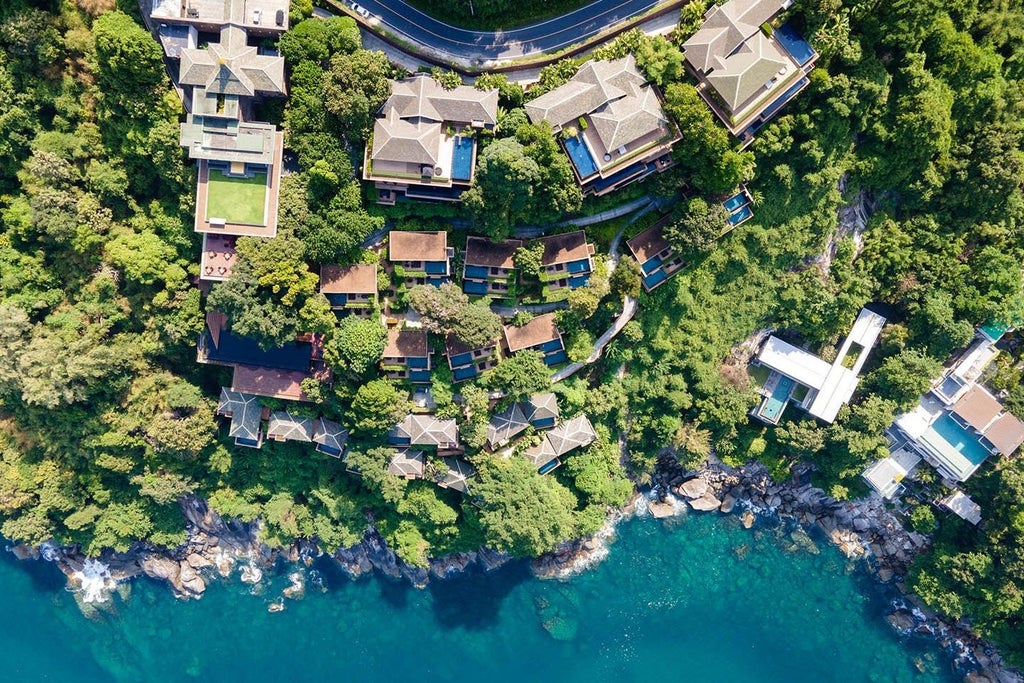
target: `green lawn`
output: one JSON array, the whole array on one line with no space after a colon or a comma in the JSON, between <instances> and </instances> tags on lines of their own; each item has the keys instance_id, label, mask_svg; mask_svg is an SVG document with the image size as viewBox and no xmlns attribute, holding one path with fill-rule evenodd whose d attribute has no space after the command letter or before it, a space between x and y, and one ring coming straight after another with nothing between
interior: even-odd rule
<instances>
[{"instance_id":1,"label":"green lawn","mask_svg":"<svg viewBox=\"0 0 1024 683\"><path fill-rule=\"evenodd\" d=\"M266 173L258 173L249 178L240 178L225 176L221 171L210 169L208 185L207 219L212 217L223 218L230 223L253 225L265 225Z\"/></svg>"}]
</instances>

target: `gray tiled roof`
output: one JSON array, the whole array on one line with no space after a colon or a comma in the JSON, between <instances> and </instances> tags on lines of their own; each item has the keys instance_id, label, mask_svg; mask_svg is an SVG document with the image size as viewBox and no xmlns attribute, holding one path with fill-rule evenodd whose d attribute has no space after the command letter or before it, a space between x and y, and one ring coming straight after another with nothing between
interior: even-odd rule
<instances>
[{"instance_id":1,"label":"gray tiled roof","mask_svg":"<svg viewBox=\"0 0 1024 683\"><path fill-rule=\"evenodd\" d=\"M506 410L492 416L487 429L487 443L493 448L503 445L526 429L529 423L519 404L514 404Z\"/></svg>"},{"instance_id":2,"label":"gray tiled roof","mask_svg":"<svg viewBox=\"0 0 1024 683\"><path fill-rule=\"evenodd\" d=\"M281 95L285 94L284 61L282 57L259 55L257 48L243 45L235 46L212 43L205 49L185 49L181 51L181 63L179 80L182 85L201 86L210 92L229 95L251 96L259 92Z\"/></svg>"},{"instance_id":3,"label":"gray tiled roof","mask_svg":"<svg viewBox=\"0 0 1024 683\"><path fill-rule=\"evenodd\" d=\"M333 457L340 457L340 452L344 452L349 433L339 424L324 418L317 418L313 424L313 430L312 439L316 444L330 448L339 451L339 456Z\"/></svg>"},{"instance_id":4,"label":"gray tiled roof","mask_svg":"<svg viewBox=\"0 0 1024 683\"><path fill-rule=\"evenodd\" d=\"M631 85L641 88L645 86L645 78L636 70L634 56L629 55L620 59L591 61L585 63L569 82L527 103L525 107L531 121L547 120L556 128L562 126L596 110L610 101L632 95Z\"/></svg>"},{"instance_id":5,"label":"gray tiled roof","mask_svg":"<svg viewBox=\"0 0 1024 683\"><path fill-rule=\"evenodd\" d=\"M520 404L522 410L527 421L532 423L540 420L549 419L558 419L559 415L559 410L556 395L551 392L547 392L534 395L527 401Z\"/></svg>"},{"instance_id":6,"label":"gray tiled roof","mask_svg":"<svg viewBox=\"0 0 1024 683\"><path fill-rule=\"evenodd\" d=\"M287 411L275 411L270 414L267 433L268 438L272 438L308 442L313 441L313 420L309 418L294 416Z\"/></svg>"},{"instance_id":7,"label":"gray tiled roof","mask_svg":"<svg viewBox=\"0 0 1024 683\"><path fill-rule=\"evenodd\" d=\"M442 477L438 482L438 485L444 488L449 488L457 490L465 494L469 492L468 480L474 477L477 474L475 468L467 462L463 460L455 458L442 458L443 462L446 468L446 470Z\"/></svg>"},{"instance_id":8,"label":"gray tiled roof","mask_svg":"<svg viewBox=\"0 0 1024 683\"><path fill-rule=\"evenodd\" d=\"M580 415L556 426L546 434L541 444L528 449L525 454L526 458L539 467L575 449L589 445L597 438L588 417Z\"/></svg>"},{"instance_id":9,"label":"gray tiled roof","mask_svg":"<svg viewBox=\"0 0 1024 683\"><path fill-rule=\"evenodd\" d=\"M389 464L388 470L389 474L410 479L423 477L425 461L425 454L421 451L404 448L395 449L395 453Z\"/></svg>"},{"instance_id":10,"label":"gray tiled roof","mask_svg":"<svg viewBox=\"0 0 1024 683\"><path fill-rule=\"evenodd\" d=\"M621 98L609 101L605 106L591 114L591 122L606 150L615 150L658 131L667 130L668 122L655 91L649 87L641 87L630 82L628 94Z\"/></svg>"},{"instance_id":11,"label":"gray tiled roof","mask_svg":"<svg viewBox=\"0 0 1024 683\"><path fill-rule=\"evenodd\" d=\"M375 120L371 156L374 161L383 162L409 163L434 166L438 163L442 128L435 123L425 122L413 122L400 118L394 109L387 116Z\"/></svg>"},{"instance_id":12,"label":"gray tiled roof","mask_svg":"<svg viewBox=\"0 0 1024 683\"><path fill-rule=\"evenodd\" d=\"M460 86L448 91L429 75L419 75L392 82L392 93L384 107L385 116L393 112L403 119L422 119L438 123L445 122L466 123L480 122L485 125L495 125L497 121L498 95L497 90L480 90L470 86Z\"/></svg>"},{"instance_id":13,"label":"gray tiled roof","mask_svg":"<svg viewBox=\"0 0 1024 683\"><path fill-rule=\"evenodd\" d=\"M458 441L458 431L456 419L440 419L433 415L417 414L410 414L392 429L391 434L392 438L403 439L408 439L411 445L446 447L454 446Z\"/></svg>"},{"instance_id":14,"label":"gray tiled roof","mask_svg":"<svg viewBox=\"0 0 1024 683\"><path fill-rule=\"evenodd\" d=\"M789 63L789 58L783 55L766 36L759 32L748 40L734 53L719 62L719 66L707 75L707 81L712 85L728 106L734 112L758 93L766 90L765 85L773 78L792 71L795 67Z\"/></svg>"},{"instance_id":15,"label":"gray tiled roof","mask_svg":"<svg viewBox=\"0 0 1024 683\"><path fill-rule=\"evenodd\" d=\"M234 391L223 386L217 408L217 415L231 415L229 430L229 437L259 441L262 407L257 396L250 394Z\"/></svg>"},{"instance_id":16,"label":"gray tiled roof","mask_svg":"<svg viewBox=\"0 0 1024 683\"><path fill-rule=\"evenodd\" d=\"M705 20L700 29L683 44L685 57L692 67L701 72L706 72L716 67L716 62L724 59L735 51L742 42L758 33L761 25L783 10L784 0L732 0L723 5L711 7L704 15Z\"/></svg>"}]
</instances>

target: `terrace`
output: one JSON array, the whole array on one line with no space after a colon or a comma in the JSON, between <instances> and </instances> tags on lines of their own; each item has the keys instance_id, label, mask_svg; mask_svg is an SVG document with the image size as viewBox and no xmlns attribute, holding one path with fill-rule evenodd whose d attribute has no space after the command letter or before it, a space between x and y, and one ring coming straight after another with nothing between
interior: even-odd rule
<instances>
[{"instance_id":1,"label":"terrace","mask_svg":"<svg viewBox=\"0 0 1024 683\"><path fill-rule=\"evenodd\" d=\"M205 233L203 237L203 245L200 266L200 279L210 281L222 281L228 279L232 274L234 265L237 261L235 245L237 237L230 235L221 235Z\"/></svg>"},{"instance_id":2,"label":"terrace","mask_svg":"<svg viewBox=\"0 0 1024 683\"><path fill-rule=\"evenodd\" d=\"M276 236L280 162L268 169L246 164L228 166L200 159L195 226L196 232L238 236L271 237Z\"/></svg>"}]
</instances>

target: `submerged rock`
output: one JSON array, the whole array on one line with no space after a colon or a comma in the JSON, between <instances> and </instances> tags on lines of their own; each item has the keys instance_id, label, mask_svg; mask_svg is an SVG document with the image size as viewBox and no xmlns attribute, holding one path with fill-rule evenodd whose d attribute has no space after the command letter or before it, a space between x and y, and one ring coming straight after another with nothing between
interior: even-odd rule
<instances>
[{"instance_id":1,"label":"submerged rock","mask_svg":"<svg viewBox=\"0 0 1024 683\"><path fill-rule=\"evenodd\" d=\"M745 529L751 529L753 526L756 519L755 515L752 510L747 509L741 516L741 521Z\"/></svg>"}]
</instances>

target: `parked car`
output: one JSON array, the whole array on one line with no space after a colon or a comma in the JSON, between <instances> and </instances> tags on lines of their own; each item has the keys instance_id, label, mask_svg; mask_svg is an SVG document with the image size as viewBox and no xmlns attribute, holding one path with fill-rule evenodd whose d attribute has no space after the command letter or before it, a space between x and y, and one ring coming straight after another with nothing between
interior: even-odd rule
<instances>
[{"instance_id":1,"label":"parked car","mask_svg":"<svg viewBox=\"0 0 1024 683\"><path fill-rule=\"evenodd\" d=\"M259 8L253 8L253 25L259 25L261 20L262 14L262 10Z\"/></svg>"},{"instance_id":2,"label":"parked car","mask_svg":"<svg viewBox=\"0 0 1024 683\"><path fill-rule=\"evenodd\" d=\"M350 6L353 11L365 19L369 19L371 15L369 11L365 8L354 2L352 2Z\"/></svg>"}]
</instances>

